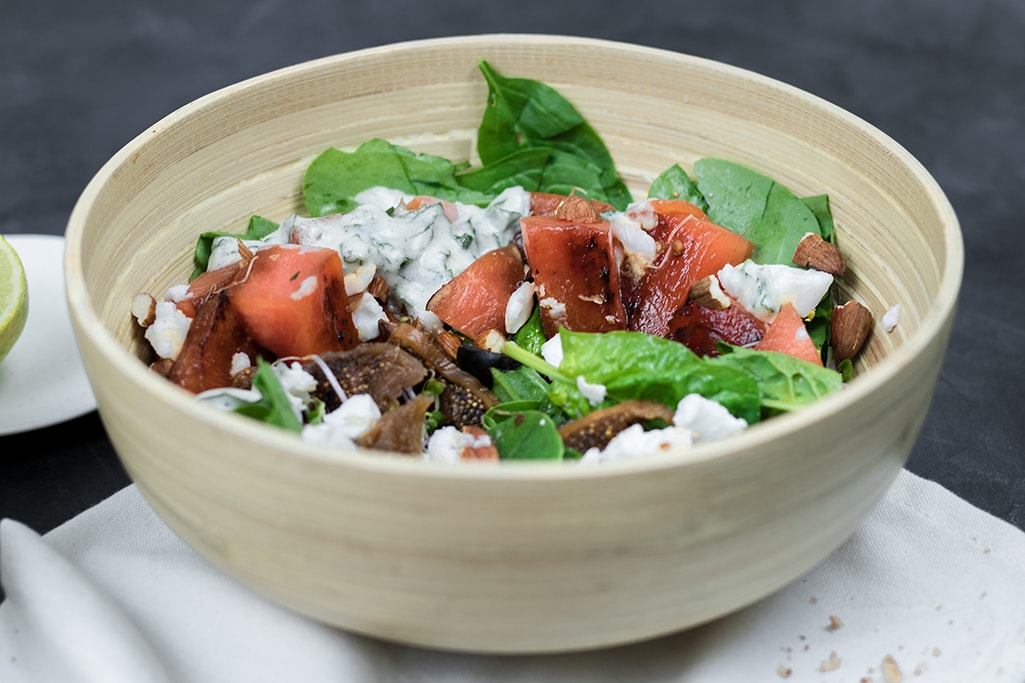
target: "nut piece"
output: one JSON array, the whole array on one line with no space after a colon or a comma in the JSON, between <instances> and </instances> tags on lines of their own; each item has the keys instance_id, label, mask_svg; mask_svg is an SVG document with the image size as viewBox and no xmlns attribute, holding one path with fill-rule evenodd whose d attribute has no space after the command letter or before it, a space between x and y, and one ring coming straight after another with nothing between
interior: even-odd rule
<instances>
[{"instance_id":1,"label":"nut piece","mask_svg":"<svg viewBox=\"0 0 1025 683\"><path fill-rule=\"evenodd\" d=\"M793 256L793 263L798 266L811 268L832 274L837 277L842 277L846 269L846 259L835 245L823 239L820 235L813 233L807 233L798 245Z\"/></svg>"},{"instance_id":2,"label":"nut piece","mask_svg":"<svg viewBox=\"0 0 1025 683\"><path fill-rule=\"evenodd\" d=\"M873 323L873 315L865 306L854 300L850 300L844 304L833 308L831 323L832 344L835 358L837 362L852 358L859 352L871 331Z\"/></svg>"},{"instance_id":3,"label":"nut piece","mask_svg":"<svg viewBox=\"0 0 1025 683\"><path fill-rule=\"evenodd\" d=\"M555 212L557 218L564 219L576 222L593 223L601 220L599 211L591 201L577 195L570 195L560 203Z\"/></svg>"},{"instance_id":4,"label":"nut piece","mask_svg":"<svg viewBox=\"0 0 1025 683\"><path fill-rule=\"evenodd\" d=\"M454 360L457 356L459 347L463 344L459 337L450 331L444 330L436 335L436 340L439 346L445 353L449 357Z\"/></svg>"},{"instance_id":5,"label":"nut piece","mask_svg":"<svg viewBox=\"0 0 1025 683\"><path fill-rule=\"evenodd\" d=\"M144 293L135 295L131 305L131 311L140 326L144 328L148 327L155 321L155 315L156 301L151 295Z\"/></svg>"},{"instance_id":6,"label":"nut piece","mask_svg":"<svg viewBox=\"0 0 1025 683\"><path fill-rule=\"evenodd\" d=\"M688 301L707 308L717 310L723 310L730 307L730 300L727 294L723 290L719 281L714 275L710 275L694 283L691 288L688 294Z\"/></svg>"}]
</instances>

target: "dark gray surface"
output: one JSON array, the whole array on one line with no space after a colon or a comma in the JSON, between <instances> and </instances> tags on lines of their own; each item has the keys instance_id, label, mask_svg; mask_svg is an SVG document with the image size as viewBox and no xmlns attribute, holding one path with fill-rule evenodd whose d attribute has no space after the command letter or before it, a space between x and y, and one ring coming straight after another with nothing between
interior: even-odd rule
<instances>
[{"instance_id":1,"label":"dark gray surface","mask_svg":"<svg viewBox=\"0 0 1025 683\"><path fill-rule=\"evenodd\" d=\"M0 5L0 233L61 233L77 196L100 166L132 137L174 109L214 89L269 70L313 58L394 41L470 33L563 33L626 41L699 55L764 73L828 99L877 126L906 147L933 173L960 215L968 258L960 310L932 409L908 468L1021 528L1025 528L1025 391L1022 387L1025 351L1025 261L1020 244L1025 222L1025 7L1019 0L876 0L853 2L731 0L727 2L519 2L506 5L469 1L340 3L325 0L136 2L109 0L86 3L4 0ZM128 483L95 413L56 427L0 439L0 513L44 533Z\"/></svg>"}]
</instances>

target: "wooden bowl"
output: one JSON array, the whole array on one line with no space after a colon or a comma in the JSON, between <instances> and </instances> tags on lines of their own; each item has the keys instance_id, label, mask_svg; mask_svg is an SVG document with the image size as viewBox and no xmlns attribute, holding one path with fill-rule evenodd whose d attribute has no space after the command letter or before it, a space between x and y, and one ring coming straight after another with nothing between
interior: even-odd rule
<instances>
[{"instance_id":1,"label":"wooden bowl","mask_svg":"<svg viewBox=\"0 0 1025 683\"><path fill-rule=\"evenodd\" d=\"M512 653L568 651L627 643L694 626L747 605L786 585L825 557L853 532L902 468L924 421L946 347L962 273L963 250L957 217L936 182L908 152L875 128L828 102L760 75L688 55L598 40L547 36L491 35L404 43L333 56L269 73L207 95L164 118L122 148L87 185L69 220L66 257L67 289L73 323L104 424L132 479L166 523L210 563L273 601L338 627L395 641L461 651ZM452 158L471 159L487 88L476 65L483 57L502 74L537 78L560 89L604 138L635 195L642 198L654 173L707 155L729 158L771 175L799 195L829 193L849 274L840 285L880 316L900 303L899 325L888 333L877 324L853 381L841 392L794 414L766 421L736 437L693 449L596 467L520 463L443 466L392 454L326 450L275 429L205 407L146 367L147 347L129 312L133 294L159 291L188 277L195 238L202 230L242 230L251 213L279 220L300 209L300 180L306 164L328 145L348 149L373 136Z\"/></svg>"}]
</instances>

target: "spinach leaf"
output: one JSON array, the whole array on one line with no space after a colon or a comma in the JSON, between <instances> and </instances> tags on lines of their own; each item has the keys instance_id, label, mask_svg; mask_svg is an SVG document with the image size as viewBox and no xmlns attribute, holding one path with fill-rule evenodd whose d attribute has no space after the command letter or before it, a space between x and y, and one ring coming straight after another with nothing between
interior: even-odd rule
<instances>
[{"instance_id":1,"label":"spinach leaf","mask_svg":"<svg viewBox=\"0 0 1025 683\"><path fill-rule=\"evenodd\" d=\"M530 316L525 324L517 331L513 337L513 341L519 346L536 355L540 355L542 346L548 340L546 339L540 315L540 310L539 306L535 305Z\"/></svg>"},{"instance_id":2,"label":"spinach leaf","mask_svg":"<svg viewBox=\"0 0 1025 683\"><path fill-rule=\"evenodd\" d=\"M707 212L708 204L694 182L683 168L678 164L674 164L656 177L649 188L648 197L656 199L679 199L687 201Z\"/></svg>"},{"instance_id":3,"label":"spinach leaf","mask_svg":"<svg viewBox=\"0 0 1025 683\"><path fill-rule=\"evenodd\" d=\"M257 216L251 216L245 234L240 234L223 231L210 231L202 233L198 239L194 253L194 270L190 277L190 281L206 271L209 263L214 239L221 236L230 236L245 240L259 240L278 229L279 224L268 219Z\"/></svg>"},{"instance_id":4,"label":"spinach leaf","mask_svg":"<svg viewBox=\"0 0 1025 683\"><path fill-rule=\"evenodd\" d=\"M834 223L831 212L828 195L824 194L801 198L801 201L805 203L815 216L819 226L819 233L825 240L835 244L835 236Z\"/></svg>"},{"instance_id":5,"label":"spinach leaf","mask_svg":"<svg viewBox=\"0 0 1025 683\"><path fill-rule=\"evenodd\" d=\"M549 398L550 383L541 376L537 370L524 366L512 370L504 371L492 369L493 382L493 391L501 402L505 404L518 403L529 403L531 407L551 414L558 411ZM555 418L561 417L553 414Z\"/></svg>"},{"instance_id":6,"label":"spinach leaf","mask_svg":"<svg viewBox=\"0 0 1025 683\"><path fill-rule=\"evenodd\" d=\"M443 199L484 206L494 197L490 194L462 187L456 178L456 173L467 168L466 164L457 164L440 156L415 153L404 147L379 139L371 139L350 153L330 147L315 158L305 172L302 185L304 201L310 217L351 211L356 205L353 197L361 191L377 186L389 187L412 195L426 195Z\"/></svg>"},{"instance_id":7,"label":"spinach leaf","mask_svg":"<svg viewBox=\"0 0 1025 683\"><path fill-rule=\"evenodd\" d=\"M259 391L261 399L253 403L244 404L233 411L251 418L295 432L302 432L302 422L292 409L291 402L288 396L277 377L271 365L262 358L257 357L257 370L253 378L253 388Z\"/></svg>"},{"instance_id":8,"label":"spinach leaf","mask_svg":"<svg viewBox=\"0 0 1025 683\"><path fill-rule=\"evenodd\" d=\"M551 86L533 79L503 77L494 70L487 61L481 60L479 68L488 84L489 94L478 133L477 148L482 164L488 166L524 149L547 148L557 151L545 167L541 191L561 191L554 188L576 188L590 198L603 200L620 209L625 209L631 200L630 192L617 172L611 155L600 137L570 102Z\"/></svg>"},{"instance_id":9,"label":"spinach leaf","mask_svg":"<svg viewBox=\"0 0 1025 683\"><path fill-rule=\"evenodd\" d=\"M760 395L756 380L745 369L712 364L677 342L636 332L612 332L600 334L579 333L562 330L560 334L563 350L563 358L558 372L570 377L582 376L589 382L606 386L606 402L619 402L631 399L648 399L675 408L680 399L691 393L696 393L720 403L736 416L754 424L760 417ZM567 386L563 382L553 394L553 401L566 403L562 406L571 416L580 410L585 400L575 385Z\"/></svg>"},{"instance_id":10,"label":"spinach leaf","mask_svg":"<svg viewBox=\"0 0 1025 683\"><path fill-rule=\"evenodd\" d=\"M719 347L724 353L717 357L709 358L708 362L718 366L742 369L756 379L760 391L762 404L766 412L765 417L781 412L791 411L815 401L840 389L843 382L842 375L834 370L819 366L783 353L770 351L758 351L723 344Z\"/></svg>"},{"instance_id":11,"label":"spinach leaf","mask_svg":"<svg viewBox=\"0 0 1025 683\"><path fill-rule=\"evenodd\" d=\"M715 158L706 158L696 161L694 169L698 188L708 203L708 215L711 220L748 238L757 245L751 257L753 261L765 264L771 263L792 264L792 258L798 243L809 232L821 234L820 222L811 208L787 189L770 178L739 164Z\"/></svg>"},{"instance_id":12,"label":"spinach leaf","mask_svg":"<svg viewBox=\"0 0 1025 683\"><path fill-rule=\"evenodd\" d=\"M538 410L509 410L501 405L489 409L485 414L482 423L499 453L500 459L515 460L561 460L564 455L564 446L553 418Z\"/></svg>"}]
</instances>

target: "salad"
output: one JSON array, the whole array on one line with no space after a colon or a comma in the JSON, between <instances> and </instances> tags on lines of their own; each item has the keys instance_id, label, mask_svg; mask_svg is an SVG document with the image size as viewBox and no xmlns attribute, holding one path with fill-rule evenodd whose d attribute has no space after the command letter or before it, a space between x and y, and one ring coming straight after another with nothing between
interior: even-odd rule
<instances>
[{"instance_id":1,"label":"salad","mask_svg":"<svg viewBox=\"0 0 1025 683\"><path fill-rule=\"evenodd\" d=\"M160 295L141 293L131 309L153 351L152 368L206 403L296 432L306 441L400 452L435 461L537 459L595 462L632 457L724 437L840 390L872 326L872 314L856 301L838 302L834 281L847 267L837 244L827 196L799 197L772 179L727 159L700 158L690 172L675 164L654 178L644 199L632 196L600 136L559 92L538 80L504 77L483 60L478 63L490 90L476 141L480 164L453 161L373 138L351 151L327 148L306 168L302 188L305 211L279 220L253 215L244 232L207 231L197 240L193 275Z\"/></svg>"}]
</instances>

